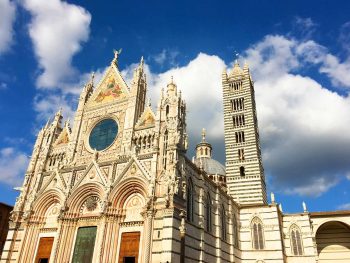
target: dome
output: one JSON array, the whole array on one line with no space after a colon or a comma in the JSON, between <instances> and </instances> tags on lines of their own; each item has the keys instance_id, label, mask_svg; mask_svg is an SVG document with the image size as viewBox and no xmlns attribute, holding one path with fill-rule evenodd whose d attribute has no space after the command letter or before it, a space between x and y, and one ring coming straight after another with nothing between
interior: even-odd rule
<instances>
[{"instance_id":1,"label":"dome","mask_svg":"<svg viewBox=\"0 0 350 263\"><path fill-rule=\"evenodd\" d=\"M203 166L203 169L207 174L212 175L216 174L225 176L226 174L225 166L219 162L213 159L206 157L202 157L200 158L196 158L194 161L195 164L199 167Z\"/></svg>"}]
</instances>

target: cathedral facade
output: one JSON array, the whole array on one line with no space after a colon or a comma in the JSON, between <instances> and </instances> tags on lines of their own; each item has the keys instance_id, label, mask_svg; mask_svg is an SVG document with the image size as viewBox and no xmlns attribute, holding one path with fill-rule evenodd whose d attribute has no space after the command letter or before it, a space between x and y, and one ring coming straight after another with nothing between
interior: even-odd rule
<instances>
[{"instance_id":1,"label":"cathedral facade","mask_svg":"<svg viewBox=\"0 0 350 263\"><path fill-rule=\"evenodd\" d=\"M308 212L305 203L300 213L290 214L284 213L272 194L270 204L267 200L265 179L261 155L253 82L247 65L242 68L236 62L232 69L223 71L222 78L225 133L226 165L212 159L213 148L202 130L202 140L196 145L196 155L191 161L186 155L188 144L186 117L186 104L173 80L162 91L155 112L146 100L147 86L143 58L135 70L131 84L127 85L118 69L118 52L99 83L95 86L93 77L84 87L80 96L72 127L68 121L64 122L61 110L39 131L21 191L11 215L9 232L1 258L1 262L17 262L40 263L48 262L69 263L114 262L123 263L174 262L200 262L215 263L224 262L251 263L350 262L350 211Z\"/></svg>"}]
</instances>

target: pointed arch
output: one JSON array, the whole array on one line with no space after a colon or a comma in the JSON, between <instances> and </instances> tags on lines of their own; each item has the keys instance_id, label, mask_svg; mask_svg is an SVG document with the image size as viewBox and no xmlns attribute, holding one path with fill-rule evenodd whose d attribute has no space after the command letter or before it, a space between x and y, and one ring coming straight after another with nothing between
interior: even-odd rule
<instances>
[{"instance_id":1,"label":"pointed arch","mask_svg":"<svg viewBox=\"0 0 350 263\"><path fill-rule=\"evenodd\" d=\"M258 217L254 217L251 222L252 241L252 245L253 249L260 250L264 249L264 235L263 224L260 218Z\"/></svg>"},{"instance_id":2,"label":"pointed arch","mask_svg":"<svg viewBox=\"0 0 350 263\"><path fill-rule=\"evenodd\" d=\"M290 228L289 232L290 234L291 247L291 251L293 255L303 255L303 250L301 234L300 228L295 224L293 224Z\"/></svg>"},{"instance_id":3,"label":"pointed arch","mask_svg":"<svg viewBox=\"0 0 350 263\"><path fill-rule=\"evenodd\" d=\"M133 194L140 194L145 200L148 196L147 192L147 188L146 183L142 180L138 178L133 177L122 181L113 187L113 188L109 196L109 201L111 205L112 209L123 209L125 203L128 198Z\"/></svg>"},{"instance_id":4,"label":"pointed arch","mask_svg":"<svg viewBox=\"0 0 350 263\"><path fill-rule=\"evenodd\" d=\"M36 216L39 218L44 218L47 211L53 204L57 203L61 205L62 204L64 199L64 195L60 190L56 189L50 189L42 194L39 198L34 201L33 206L34 216Z\"/></svg>"},{"instance_id":5,"label":"pointed arch","mask_svg":"<svg viewBox=\"0 0 350 263\"><path fill-rule=\"evenodd\" d=\"M105 192L102 185L101 184L96 182L92 182L92 183L83 184L76 188L72 194L67 201L67 205L69 208L70 213L79 213L81 207L87 198L88 197L93 195L99 197L100 200L103 200L104 192Z\"/></svg>"}]
</instances>

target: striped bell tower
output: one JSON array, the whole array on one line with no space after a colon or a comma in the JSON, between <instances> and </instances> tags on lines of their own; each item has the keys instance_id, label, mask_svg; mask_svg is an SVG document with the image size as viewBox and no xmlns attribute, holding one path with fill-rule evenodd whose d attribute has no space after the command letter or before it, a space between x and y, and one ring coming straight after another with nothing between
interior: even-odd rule
<instances>
[{"instance_id":1,"label":"striped bell tower","mask_svg":"<svg viewBox=\"0 0 350 263\"><path fill-rule=\"evenodd\" d=\"M224 114L224 122L226 157L226 173L228 193L240 204L267 204L265 178L262 163L255 101L254 86L247 64L242 69L236 60L232 70L229 72L225 69L222 76Z\"/></svg>"}]
</instances>

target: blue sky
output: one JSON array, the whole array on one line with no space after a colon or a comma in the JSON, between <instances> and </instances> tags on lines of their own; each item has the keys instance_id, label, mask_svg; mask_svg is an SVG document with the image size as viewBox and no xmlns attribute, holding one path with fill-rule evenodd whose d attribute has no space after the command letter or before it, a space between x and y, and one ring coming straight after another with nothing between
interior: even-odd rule
<instances>
[{"instance_id":1,"label":"blue sky","mask_svg":"<svg viewBox=\"0 0 350 263\"><path fill-rule=\"evenodd\" d=\"M113 49L123 48L119 64L127 80L142 55L145 59L151 100L156 106L159 93L173 75L188 104L188 125L191 149L199 141L201 128L207 128L209 141L214 145L214 157L224 163L223 122L221 100L221 73L224 67L231 67L234 59L238 58L241 64L245 61L249 64L255 83L257 106L264 165L268 183L268 192L274 191L277 201L281 202L285 211L301 211L301 203L304 199L310 211L350 209L350 100L349 96L350 84L350 5L348 1L273 1L120 1L60 1L26 0L18 1L0 0L0 116L2 120L0 131L0 202L13 204L18 193L11 189L21 184L26 167L38 129L62 106L66 117L73 117L78 94L92 71L96 71L97 80L113 57ZM189 157L193 156L193 150L189 150Z\"/></svg>"}]
</instances>

